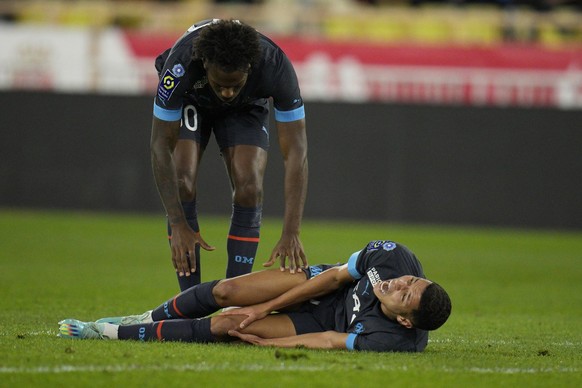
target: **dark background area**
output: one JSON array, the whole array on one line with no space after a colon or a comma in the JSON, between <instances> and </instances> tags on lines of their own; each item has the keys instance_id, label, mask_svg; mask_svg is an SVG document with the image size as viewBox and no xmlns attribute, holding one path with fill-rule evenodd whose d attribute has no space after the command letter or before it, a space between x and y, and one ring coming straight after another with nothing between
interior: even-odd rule
<instances>
[{"instance_id":1,"label":"dark background area","mask_svg":"<svg viewBox=\"0 0 582 388\"><path fill-rule=\"evenodd\" d=\"M582 227L582 111L539 109L331 103L308 102L306 106L309 142L310 183L304 218L364 220L416 223L456 224L569 229ZM164 213L154 183L149 160L149 141L152 105L152 97L14 92L1 92L0 97L0 150L2 157L0 172L0 206L11 207ZM204 157L198 185L199 214L230 215L230 188L216 144L212 141ZM275 128L272 124L269 163L265 180L265 216L283 216L283 169Z\"/></svg>"}]
</instances>

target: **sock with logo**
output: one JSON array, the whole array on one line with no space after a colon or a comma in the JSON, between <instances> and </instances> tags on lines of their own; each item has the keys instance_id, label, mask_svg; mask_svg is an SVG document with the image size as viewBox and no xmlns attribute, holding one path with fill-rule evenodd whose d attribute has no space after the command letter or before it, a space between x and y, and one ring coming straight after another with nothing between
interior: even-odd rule
<instances>
[{"instance_id":1,"label":"sock with logo","mask_svg":"<svg viewBox=\"0 0 582 388\"><path fill-rule=\"evenodd\" d=\"M164 320L171 319L199 318L206 316L215 312L221 308L216 302L212 292L213 289L219 281L215 281L202 283L182 292L164 303L153 310L151 317L154 322Z\"/></svg>"},{"instance_id":2,"label":"sock with logo","mask_svg":"<svg viewBox=\"0 0 582 388\"><path fill-rule=\"evenodd\" d=\"M195 245L195 254L196 272L190 274L190 276L180 276L176 273L181 292L195 285L200 284L201 280L200 253L200 245ZM196 232L199 232L199 226L197 218L197 213L196 200L189 202L182 202L182 206L184 210L185 216L189 226ZM171 228L168 221L167 227L169 240L171 240L171 234L172 236ZM189 265L191 258L188 258Z\"/></svg>"},{"instance_id":3,"label":"sock with logo","mask_svg":"<svg viewBox=\"0 0 582 388\"><path fill-rule=\"evenodd\" d=\"M226 277L229 278L249 273L251 272L258 246L260 233L262 210L262 206L254 208L245 208L234 204L230 229L227 242L228 261Z\"/></svg>"},{"instance_id":4,"label":"sock with logo","mask_svg":"<svg viewBox=\"0 0 582 388\"><path fill-rule=\"evenodd\" d=\"M211 318L192 319L166 320L151 323L123 326L119 326L117 337L121 340L135 340L148 341L152 340L167 341L198 342L203 343L215 341L210 329Z\"/></svg>"}]
</instances>

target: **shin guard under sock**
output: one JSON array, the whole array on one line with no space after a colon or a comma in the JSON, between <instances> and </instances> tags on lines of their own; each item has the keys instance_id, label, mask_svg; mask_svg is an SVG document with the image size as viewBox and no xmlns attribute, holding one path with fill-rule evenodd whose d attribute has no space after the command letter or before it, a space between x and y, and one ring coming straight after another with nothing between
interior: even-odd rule
<instances>
[{"instance_id":1,"label":"shin guard under sock","mask_svg":"<svg viewBox=\"0 0 582 388\"><path fill-rule=\"evenodd\" d=\"M153 340L166 341L199 342L215 342L210 329L211 318L170 320L150 323L125 326L119 326L118 335L118 340L134 340L149 341Z\"/></svg>"},{"instance_id":2,"label":"shin guard under sock","mask_svg":"<svg viewBox=\"0 0 582 388\"><path fill-rule=\"evenodd\" d=\"M159 321L167 319L201 318L213 313L222 308L216 302L212 292L215 285L220 281L216 280L217 281L207 282L194 286L183 292L159 306L152 311L152 321Z\"/></svg>"},{"instance_id":3,"label":"shin guard under sock","mask_svg":"<svg viewBox=\"0 0 582 388\"><path fill-rule=\"evenodd\" d=\"M237 205L233 205L233 210L230 229L227 242L228 261L226 277L229 278L249 273L251 272L259 242L260 230L262 211L262 207L250 208L245 208Z\"/></svg>"},{"instance_id":4,"label":"shin guard under sock","mask_svg":"<svg viewBox=\"0 0 582 388\"><path fill-rule=\"evenodd\" d=\"M181 292L193 286L201 283L200 251L200 245L195 245L195 256L196 272L190 274L190 276L180 276L176 273ZM197 215L196 200L189 202L182 202L182 205L186 219L188 224L195 232L199 232L199 225L197 219ZM168 233L168 238L171 239L171 228L168 221L167 227ZM188 262L191 268L191 262L192 258L188 258Z\"/></svg>"}]
</instances>

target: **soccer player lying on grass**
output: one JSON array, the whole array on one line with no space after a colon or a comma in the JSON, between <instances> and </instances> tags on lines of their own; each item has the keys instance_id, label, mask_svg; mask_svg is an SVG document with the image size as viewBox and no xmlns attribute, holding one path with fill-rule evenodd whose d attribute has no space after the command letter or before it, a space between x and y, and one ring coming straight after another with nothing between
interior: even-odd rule
<instances>
[{"instance_id":1,"label":"soccer player lying on grass","mask_svg":"<svg viewBox=\"0 0 582 388\"><path fill-rule=\"evenodd\" d=\"M351 255L346 264L311 266L305 270L305 276L278 270L268 270L200 284L186 290L154 309L139 315L101 319L95 322L85 322L69 319L60 322L59 337L78 338L153 340L197 342L225 342L239 339L256 345L282 347L304 346L308 348L386 351L423 351L428 343L428 330L434 330L444 324L450 314L451 304L448 294L441 286L424 278L422 267L415 255L404 246L391 241L372 241L363 249ZM209 317L213 313L228 306L246 306Z\"/></svg>"}]
</instances>

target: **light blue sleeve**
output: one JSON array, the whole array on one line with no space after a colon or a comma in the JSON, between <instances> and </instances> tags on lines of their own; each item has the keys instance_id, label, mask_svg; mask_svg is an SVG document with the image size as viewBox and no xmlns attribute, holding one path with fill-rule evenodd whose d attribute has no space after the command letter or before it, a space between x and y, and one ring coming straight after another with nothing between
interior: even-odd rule
<instances>
[{"instance_id":1,"label":"light blue sleeve","mask_svg":"<svg viewBox=\"0 0 582 388\"><path fill-rule=\"evenodd\" d=\"M361 249L360 251L354 252L350 257L348 261L348 271L351 276L355 279L361 279L363 276L363 274L360 274L356 268L357 259L360 253L361 253Z\"/></svg>"},{"instance_id":2,"label":"light blue sleeve","mask_svg":"<svg viewBox=\"0 0 582 388\"><path fill-rule=\"evenodd\" d=\"M275 120L279 122L290 122L294 121L299 120L305 117L304 105L300 106L300 107L290 111L282 111L275 109L277 108L274 109L275 115Z\"/></svg>"},{"instance_id":3,"label":"light blue sleeve","mask_svg":"<svg viewBox=\"0 0 582 388\"><path fill-rule=\"evenodd\" d=\"M164 121L177 121L181 119L182 115L182 111L181 109L175 110L169 110L159 107L154 101L153 115L157 118Z\"/></svg>"},{"instance_id":4,"label":"light blue sleeve","mask_svg":"<svg viewBox=\"0 0 582 388\"><path fill-rule=\"evenodd\" d=\"M354 345L357 334L353 333L349 333L347 338L346 341L346 348L349 350L354 350Z\"/></svg>"}]
</instances>

